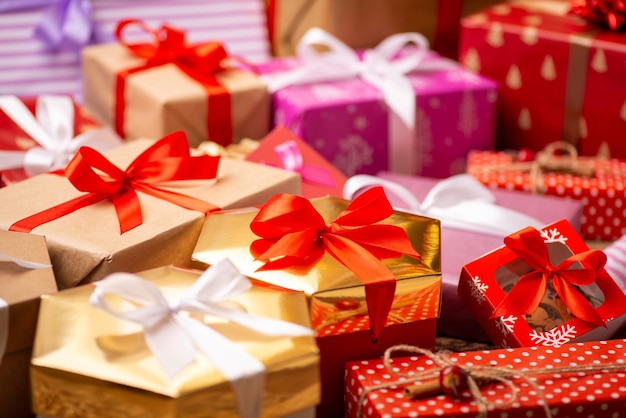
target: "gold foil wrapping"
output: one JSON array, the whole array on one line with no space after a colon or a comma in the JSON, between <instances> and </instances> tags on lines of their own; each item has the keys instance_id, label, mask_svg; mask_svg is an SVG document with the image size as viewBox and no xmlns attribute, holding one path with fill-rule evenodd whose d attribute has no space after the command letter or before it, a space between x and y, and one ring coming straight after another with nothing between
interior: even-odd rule
<instances>
[{"instance_id":1,"label":"gold foil wrapping","mask_svg":"<svg viewBox=\"0 0 626 418\"><path fill-rule=\"evenodd\" d=\"M161 418L198 417L238 417L235 398L230 385L209 360L199 355L195 362L170 381L143 340L140 326L118 319L90 305L88 301L94 286L86 285L43 298L31 366L33 406L36 413L57 417L157 417ZM318 351L313 337L283 338L264 337L218 318L205 318L206 322L230 339L240 344L266 366L267 372L262 417L276 417L313 406L319 401ZM252 314L309 325L305 296L300 292L285 291L260 284L235 300L241 307ZM138 274L159 287L168 299L180 297L198 277L199 272L171 267L162 267Z\"/></svg>"}]
</instances>

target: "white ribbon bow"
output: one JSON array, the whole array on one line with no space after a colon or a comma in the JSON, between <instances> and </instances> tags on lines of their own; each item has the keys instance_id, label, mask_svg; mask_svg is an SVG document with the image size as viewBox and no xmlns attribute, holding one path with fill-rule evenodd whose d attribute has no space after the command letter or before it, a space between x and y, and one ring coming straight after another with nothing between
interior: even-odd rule
<instances>
[{"instance_id":1,"label":"white ribbon bow","mask_svg":"<svg viewBox=\"0 0 626 418\"><path fill-rule=\"evenodd\" d=\"M432 188L421 203L412 193L400 184L368 175L357 175L349 178L344 187L344 198L353 199L357 192L364 188L378 185L391 192L404 202L399 209L440 220L443 226L504 237L528 226L540 227L544 224L537 219L511 209L505 208L497 205L495 197L489 189L468 174L459 174L440 181Z\"/></svg>"},{"instance_id":2,"label":"white ribbon bow","mask_svg":"<svg viewBox=\"0 0 626 418\"><path fill-rule=\"evenodd\" d=\"M89 146L103 153L122 144L121 139L110 129L104 128L87 132L74 137L74 106L71 98L67 96L41 96L37 98L36 117L32 114L22 101L14 95L0 96L0 109L8 116L39 145L24 151L0 151L0 171L5 170L24 168L28 177L44 173L65 167L81 146Z\"/></svg>"},{"instance_id":3,"label":"white ribbon bow","mask_svg":"<svg viewBox=\"0 0 626 418\"><path fill-rule=\"evenodd\" d=\"M8 341L9 323L9 305L4 299L0 298L0 365L6 351L6 346ZM0 252L0 262L8 261L16 264L23 268L32 269L40 269L53 267L49 264L44 264L21 259Z\"/></svg>"},{"instance_id":4,"label":"white ribbon bow","mask_svg":"<svg viewBox=\"0 0 626 418\"><path fill-rule=\"evenodd\" d=\"M169 302L155 285L135 275L126 273L113 273L103 280L95 283L96 288L90 299L92 305L120 318L138 323L144 327L144 336L147 344L169 377L172 378L193 362L199 352L205 355L230 382L236 395L240 415L244 418L255 418L260 416L264 391L265 369L262 363L242 348L225 337L205 323L180 313L186 312L220 317L244 326L255 332L270 336L314 336L312 329L289 322L254 316L247 313L220 305L248 290L252 285L234 266L229 260L225 259L204 272L179 302ZM117 311L111 308L104 298L106 294L116 294L141 305L133 310Z\"/></svg>"},{"instance_id":5,"label":"white ribbon bow","mask_svg":"<svg viewBox=\"0 0 626 418\"><path fill-rule=\"evenodd\" d=\"M390 36L373 48L365 51L362 61L354 50L334 36L319 28L313 28L308 30L297 45L297 56L302 65L290 71L263 76L271 92L290 85L360 78L377 88L383 93L384 101L400 118L409 128L414 129L416 105L414 89L406 74L413 71L434 71L453 67L452 63L443 59L435 60L424 60L428 55L429 45L428 40L420 33L403 33ZM418 47L403 56L396 57L403 47L411 43ZM329 51L320 52L315 46L324 46Z\"/></svg>"}]
</instances>

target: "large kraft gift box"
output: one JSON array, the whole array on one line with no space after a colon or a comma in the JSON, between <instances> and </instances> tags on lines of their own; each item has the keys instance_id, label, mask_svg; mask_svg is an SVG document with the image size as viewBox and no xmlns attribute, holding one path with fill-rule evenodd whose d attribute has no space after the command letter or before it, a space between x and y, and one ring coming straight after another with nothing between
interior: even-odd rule
<instances>
[{"instance_id":1,"label":"large kraft gift box","mask_svg":"<svg viewBox=\"0 0 626 418\"><path fill-rule=\"evenodd\" d=\"M168 0L140 0L125 2L114 0L69 1L28 0L5 0L0 3L0 26L4 29L0 36L0 49L3 58L0 64L0 91L4 94L12 94L29 97L45 94L69 94L81 102L82 90L80 50L87 45L114 42L114 29L119 20L131 17L143 18L149 25L156 25L164 21L188 30L190 40L194 42L209 39L220 39L232 53L255 62L265 61L270 55L270 47L267 35L265 7L263 0L177 0L174 4Z\"/></svg>"},{"instance_id":2,"label":"large kraft gift box","mask_svg":"<svg viewBox=\"0 0 626 418\"><path fill-rule=\"evenodd\" d=\"M193 255L194 260L212 264L225 257L229 258L243 274L262 281L291 289L304 291L308 298L313 327L316 331L321 358L322 400L317 409L318 416L331 417L342 417L343 363L348 360L370 358L381 355L387 346L400 343L407 343L433 348L435 343L436 322L439 312L441 282L439 240L439 221L389 209L389 216L374 224L356 222L361 217L369 219L378 214L380 201L369 201L373 194L360 196L352 202L342 199L329 197L311 200L283 195L272 198L262 209L224 211L208 217ZM327 239L346 243L346 248L338 249L332 245L317 258L313 257L302 264L279 266L283 262L289 262L290 257L278 258L278 264L270 268L252 255L251 248L256 248L258 236L251 230L253 223L261 229L275 225L280 229L294 227L308 221L311 211L308 202L327 224ZM384 248L396 239L380 233L380 228L392 226L420 256L416 258L383 250L383 261L372 262L373 253L372 246ZM266 226L258 225L255 217L275 214L277 218L267 220ZM347 249L362 246L372 252L361 251L350 260ZM293 207L284 211L275 206L286 200L293 200ZM383 243L367 245L367 240L388 239ZM317 245L306 254L313 254L320 249ZM364 277L363 270L367 271L372 277ZM389 309L387 316L381 305ZM329 231L338 231L338 236Z\"/></svg>"},{"instance_id":3,"label":"large kraft gift box","mask_svg":"<svg viewBox=\"0 0 626 418\"><path fill-rule=\"evenodd\" d=\"M451 58L456 58L458 45L459 25L461 16L476 12L489 6L503 2L505 0L422 0L418 2L411 0L393 0L389 1L367 0L345 0L341 1L323 0L308 1L304 0L268 0L268 22L273 52L277 56L294 55L297 48L297 43L305 32L311 27L320 27L338 36L353 48L365 48L372 47L389 35L404 32L419 32L425 34L438 52Z\"/></svg>"},{"instance_id":4,"label":"large kraft gift box","mask_svg":"<svg viewBox=\"0 0 626 418\"><path fill-rule=\"evenodd\" d=\"M626 69L626 35L588 22L568 12L571 8L570 1L536 1L532 0L496 6L464 19L462 23L460 61L465 66L499 82L500 86L497 145L499 149L517 149L528 148L537 152L554 140L564 140L576 146L583 156L596 155L603 143L608 144L611 156L626 159L626 143L614 133L626 130L626 94L622 75Z\"/></svg>"},{"instance_id":5,"label":"large kraft gift box","mask_svg":"<svg viewBox=\"0 0 626 418\"><path fill-rule=\"evenodd\" d=\"M119 135L127 139L160 137L177 130L184 130L187 134L191 147L208 140L224 145L242 138L260 138L269 132L270 98L265 85L251 69L241 69L227 66L228 53L220 42L212 39L192 44L185 39L185 31L165 25L154 30L138 20L120 21L117 28L118 42L84 48L82 52L82 68L85 87L85 106L102 124L114 126ZM134 33L138 28L151 37L153 43L143 43L127 40L127 33Z\"/></svg>"},{"instance_id":6,"label":"large kraft gift box","mask_svg":"<svg viewBox=\"0 0 626 418\"><path fill-rule=\"evenodd\" d=\"M442 262L442 299L441 312L437 324L438 335L444 335L474 341L489 342L489 339L475 319L468 308L458 296L457 289L461 270L464 265L503 245L503 234L480 230L471 227L463 230L463 225L455 224L449 225L442 219L441 238L441 245L444 256ZM541 225L546 225L561 219L567 219L576 230L580 231L582 204L578 201L551 196L535 195L514 191L491 189L493 204L508 211L500 213L491 210L492 222L502 222L501 230L506 229L509 211L515 211L528 216ZM432 178L409 176L386 172L380 172L377 177L404 187L409 192L422 204L428 202L432 205L443 208L450 204L451 200L436 201L431 193L441 181ZM406 201L390 194L390 200L398 209L410 211L416 209L408 206ZM467 213L468 223L472 214ZM485 196L476 197L481 199Z\"/></svg>"},{"instance_id":7,"label":"large kraft gift box","mask_svg":"<svg viewBox=\"0 0 626 418\"><path fill-rule=\"evenodd\" d=\"M560 346L568 343L601 340L613 337L626 323L626 296L604 268L606 256L602 251L595 249L589 250L582 238L566 220L561 220L538 229L527 227L506 237L503 246L463 266L458 288L459 294L495 345L502 347Z\"/></svg>"},{"instance_id":8,"label":"large kraft gift box","mask_svg":"<svg viewBox=\"0 0 626 418\"><path fill-rule=\"evenodd\" d=\"M14 232L0 231L0 350L3 354L0 358L0 381L4 382L0 395L0 415L8 417L26 417L31 416L30 390L28 369L34 340L41 295L57 292L57 288L44 236Z\"/></svg>"},{"instance_id":9,"label":"large kraft gift box","mask_svg":"<svg viewBox=\"0 0 626 418\"><path fill-rule=\"evenodd\" d=\"M559 418L584 417L623 417L626 405L626 394L621 383L626 376L626 340L603 341L571 344L560 347L538 347L474 351L448 354L443 357L441 353L409 356L406 352L393 357L387 364L381 359L347 363L345 368L349 384L346 386L347 418L386 418L433 417L456 418L465 417L510 418L546 417ZM409 399L404 391L411 393L422 385L439 379L447 364L458 367L480 382L480 376L495 375L501 377L502 381L490 381L479 387L481 398L476 398L464 389L459 397L439 392L422 398ZM362 414L358 414L360 406Z\"/></svg>"},{"instance_id":10,"label":"large kraft gift box","mask_svg":"<svg viewBox=\"0 0 626 418\"><path fill-rule=\"evenodd\" d=\"M167 264L188 265L205 217L201 211L187 209L157 197L138 191L143 224L122 233L114 205L107 199L89 205L34 228L32 232L46 237L58 285L62 289L97 280L114 271L139 271ZM269 196L279 192L300 193L300 179L296 174L283 170L248 162L223 158L219 162L216 179L173 181L162 186L157 178L155 186L163 190L172 191L196 198L220 208L247 207L265 202ZM84 195L65 176L56 174L43 174L0 189L0 201L12 203L0 206L0 228L6 230L13 224L30 216ZM125 168L135 158L159 144L171 144L165 140L176 140L176 146L190 150L181 132L162 139L156 143L151 140L135 140L105 154L116 166Z\"/></svg>"},{"instance_id":11,"label":"large kraft gift box","mask_svg":"<svg viewBox=\"0 0 626 418\"><path fill-rule=\"evenodd\" d=\"M200 287L200 271L165 266L138 273L134 278L125 274L100 293L100 303L94 303L96 289L109 284L109 277L98 283L64 291L43 297L31 366L33 406L35 413L58 418L83 417L154 416L168 418L199 417L281 417L308 411L319 401L319 355L310 327L304 294L258 283L233 292L235 279L222 271ZM204 344L193 346L190 359L174 376L156 349L158 338L147 342L149 330L123 316L117 317L102 309L102 300L112 312L131 309L139 318L139 309L157 309L143 283L140 301L131 297L137 278L155 287L167 304L181 303L173 315L183 315L190 311L188 300L214 309L210 315L193 312L186 322L174 320L174 327L184 326L190 319L202 329L185 328L187 333L179 336L173 347L171 340L165 339L167 351L180 356L180 346L188 338L203 338ZM264 368L264 385L249 384L238 388L236 378L231 383L224 373L236 373L223 366L228 362L250 365L251 360ZM279 330L267 336L244 323L249 314L259 320L273 320ZM238 399L243 403L259 402L260 414L238 408ZM298 333L285 333L285 326L290 331L297 323ZM217 347L230 347L227 352L213 351ZM224 355L223 364L216 364L214 359ZM157 333L170 331L156 325ZM244 373L255 374L255 370L244 369ZM214 289L208 295L203 289ZM263 393L252 393L264 387Z\"/></svg>"}]
</instances>

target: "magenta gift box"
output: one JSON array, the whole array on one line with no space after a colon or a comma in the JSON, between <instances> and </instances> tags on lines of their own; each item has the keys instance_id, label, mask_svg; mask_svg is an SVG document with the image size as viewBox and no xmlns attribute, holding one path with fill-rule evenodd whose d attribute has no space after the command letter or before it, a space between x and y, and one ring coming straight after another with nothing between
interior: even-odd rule
<instances>
[{"instance_id":1,"label":"magenta gift box","mask_svg":"<svg viewBox=\"0 0 626 418\"><path fill-rule=\"evenodd\" d=\"M485 342L491 341L473 317L471 312L457 295L457 289L462 266L503 245L503 237L451 228L442 224L441 233L442 277L442 294L441 311L437 326L437 334ZM521 212L538 220L546 225L564 218L570 222L576 230L580 231L582 208L581 202L552 196L534 195L521 192L494 189L490 191L494 194L497 205ZM403 175L386 172L380 172L377 177L394 182L408 189L418 200L423 201L430 190L439 180L438 179ZM402 208L396 196L389 195L390 200L395 207Z\"/></svg>"},{"instance_id":2,"label":"magenta gift box","mask_svg":"<svg viewBox=\"0 0 626 418\"><path fill-rule=\"evenodd\" d=\"M498 85L493 81L472 73L451 62L448 69L435 71L413 72L408 75L414 89L416 98L416 127L414 136L395 139L388 134L391 125L401 123L389 110L379 90L361 79L356 79L288 86L273 93L273 124L285 126L316 149L324 157L347 176L358 174L374 174L382 170L440 178L464 172L466 154L473 149L489 150L494 148L495 115ZM273 76L299 66L297 58L290 57L271 60L256 67L261 74ZM433 53L425 61L446 59Z\"/></svg>"}]
</instances>

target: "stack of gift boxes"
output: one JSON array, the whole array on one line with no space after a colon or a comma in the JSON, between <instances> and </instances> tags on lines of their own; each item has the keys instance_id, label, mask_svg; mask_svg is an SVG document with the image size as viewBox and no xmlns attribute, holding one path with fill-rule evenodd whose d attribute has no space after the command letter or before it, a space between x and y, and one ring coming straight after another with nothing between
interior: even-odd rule
<instances>
[{"instance_id":1,"label":"stack of gift boxes","mask_svg":"<svg viewBox=\"0 0 626 418\"><path fill-rule=\"evenodd\" d=\"M0 404L0 417L291 417L621 416L626 407L626 309L626 149L619 135L626 120L626 87L621 79L626 11L614 1L514 0L365 1L201 0L120 2L115 0L10 2L0 7L0 114Z\"/></svg>"}]
</instances>

